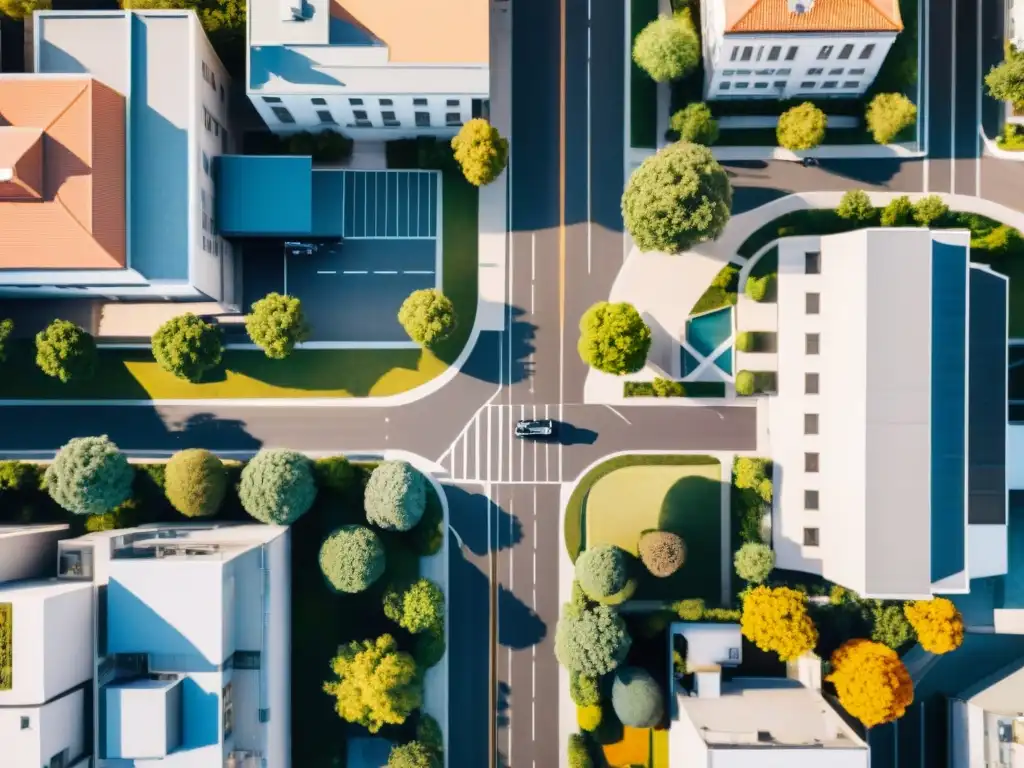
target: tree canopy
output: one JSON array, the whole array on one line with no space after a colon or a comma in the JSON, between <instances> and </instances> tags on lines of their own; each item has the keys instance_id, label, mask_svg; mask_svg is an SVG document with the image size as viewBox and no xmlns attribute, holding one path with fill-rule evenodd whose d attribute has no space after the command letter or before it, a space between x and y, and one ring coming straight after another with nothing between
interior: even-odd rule
<instances>
[{"instance_id":1,"label":"tree canopy","mask_svg":"<svg viewBox=\"0 0 1024 768\"><path fill-rule=\"evenodd\" d=\"M336 699L336 711L342 719L365 727L371 733L377 733L384 725L401 725L422 704L422 683L412 656L399 650L395 638L385 633L374 640L354 641L339 649L339 653L330 663L337 680L324 682L323 690Z\"/></svg>"},{"instance_id":2,"label":"tree canopy","mask_svg":"<svg viewBox=\"0 0 1024 768\"><path fill-rule=\"evenodd\" d=\"M891 200L883 209L881 215L881 225L888 227L901 227L913 225L913 205L909 197L905 195L901 195Z\"/></svg>"},{"instance_id":3,"label":"tree canopy","mask_svg":"<svg viewBox=\"0 0 1024 768\"><path fill-rule=\"evenodd\" d=\"M652 728L660 723L664 712L664 703L660 686L646 670L638 667L625 667L616 671L612 686L612 702L615 713L623 725L638 728Z\"/></svg>"},{"instance_id":4,"label":"tree canopy","mask_svg":"<svg viewBox=\"0 0 1024 768\"><path fill-rule=\"evenodd\" d=\"M69 512L79 515L90 515L107 513L123 503L131 496L134 471L126 458L106 435L97 437L73 438L59 450L45 472L44 477L47 492L56 503Z\"/></svg>"},{"instance_id":5,"label":"tree canopy","mask_svg":"<svg viewBox=\"0 0 1024 768\"><path fill-rule=\"evenodd\" d=\"M651 343L651 331L633 305L624 302L616 303L601 301L590 307L584 314L579 323L580 336L577 349L582 361L600 371L613 374L633 373L642 369L646 363L647 356Z\"/></svg>"},{"instance_id":6,"label":"tree canopy","mask_svg":"<svg viewBox=\"0 0 1024 768\"><path fill-rule=\"evenodd\" d=\"M6 344L8 339L13 332L14 328L14 322L10 319L0 320L0 363L6 362Z\"/></svg>"},{"instance_id":7,"label":"tree canopy","mask_svg":"<svg viewBox=\"0 0 1024 768\"><path fill-rule=\"evenodd\" d=\"M508 162L508 140L500 135L496 128L483 118L473 118L462 126L458 133L451 141L454 156L467 180L475 186L481 186L491 183L501 174Z\"/></svg>"},{"instance_id":8,"label":"tree canopy","mask_svg":"<svg viewBox=\"0 0 1024 768\"><path fill-rule=\"evenodd\" d=\"M709 107L704 102L691 102L682 109L673 114L670 120L670 129L679 135L679 140L705 146L712 146L719 137L719 127Z\"/></svg>"},{"instance_id":9,"label":"tree canopy","mask_svg":"<svg viewBox=\"0 0 1024 768\"><path fill-rule=\"evenodd\" d=\"M847 642L834 652L831 660L832 672L826 679L834 684L840 703L848 713L859 720L869 728L896 720L903 715L913 700L913 683L906 668L895 651L879 643L863 639L854 639Z\"/></svg>"},{"instance_id":10,"label":"tree canopy","mask_svg":"<svg viewBox=\"0 0 1024 768\"><path fill-rule=\"evenodd\" d=\"M781 147L795 151L807 150L815 148L823 142L827 126L827 117L821 109L808 101L789 109L780 116L777 126L777 140Z\"/></svg>"},{"instance_id":11,"label":"tree canopy","mask_svg":"<svg viewBox=\"0 0 1024 768\"><path fill-rule=\"evenodd\" d=\"M304 454L284 449L261 449L243 468L239 485L239 497L243 507L252 517L261 522L285 525L290 525L308 511L316 496L317 491L310 460Z\"/></svg>"},{"instance_id":12,"label":"tree canopy","mask_svg":"<svg viewBox=\"0 0 1024 768\"><path fill-rule=\"evenodd\" d=\"M365 490L364 505L369 522L387 530L407 531L414 527L423 516L426 507L427 481L424 475L407 462L399 460L388 460L380 463L372 471Z\"/></svg>"},{"instance_id":13,"label":"tree canopy","mask_svg":"<svg viewBox=\"0 0 1024 768\"><path fill-rule=\"evenodd\" d=\"M741 623L741 633L762 650L777 653L782 661L794 660L814 648L818 639L818 633L807 611L807 596L802 592L786 587L771 588L764 586L758 586L747 592L743 600Z\"/></svg>"},{"instance_id":14,"label":"tree canopy","mask_svg":"<svg viewBox=\"0 0 1024 768\"><path fill-rule=\"evenodd\" d=\"M732 189L727 175L707 147L692 143L678 142L665 147L647 159L631 173L622 198L622 212L626 227L638 248L643 251L681 252L699 243L716 239L723 231L729 219L732 200Z\"/></svg>"},{"instance_id":15,"label":"tree canopy","mask_svg":"<svg viewBox=\"0 0 1024 768\"><path fill-rule=\"evenodd\" d=\"M36 10L49 10L52 6L50 0L0 0L0 13L12 19L19 20L23 20L27 17L31 16Z\"/></svg>"},{"instance_id":16,"label":"tree canopy","mask_svg":"<svg viewBox=\"0 0 1024 768\"><path fill-rule=\"evenodd\" d=\"M871 222L877 214L868 194L862 190L850 190L844 193L836 210L837 215L845 219L857 222L866 223Z\"/></svg>"},{"instance_id":17,"label":"tree canopy","mask_svg":"<svg viewBox=\"0 0 1024 768\"><path fill-rule=\"evenodd\" d=\"M672 575L681 568L685 561L686 551L685 543L682 537L670 531L651 530L642 533L638 543L638 553L641 561L649 572L654 576L660 578L665 578Z\"/></svg>"},{"instance_id":18,"label":"tree canopy","mask_svg":"<svg viewBox=\"0 0 1024 768\"><path fill-rule=\"evenodd\" d=\"M765 458L744 456L736 459L734 466L734 482L737 488L755 490L764 502L771 502L773 495L773 487L770 475L771 461Z\"/></svg>"},{"instance_id":19,"label":"tree canopy","mask_svg":"<svg viewBox=\"0 0 1024 768\"><path fill-rule=\"evenodd\" d=\"M377 534L367 526L357 525L346 525L335 530L323 541L319 553L319 565L329 587L336 592L357 593L367 589L384 574L386 563L385 550Z\"/></svg>"},{"instance_id":20,"label":"tree canopy","mask_svg":"<svg viewBox=\"0 0 1024 768\"><path fill-rule=\"evenodd\" d=\"M555 653L560 664L572 672L598 677L614 670L624 660L632 642L624 621L613 608L603 605L582 607L570 602L564 608L557 625L555 639Z\"/></svg>"},{"instance_id":21,"label":"tree canopy","mask_svg":"<svg viewBox=\"0 0 1024 768\"><path fill-rule=\"evenodd\" d=\"M439 290L435 288L415 290L406 298L398 312L398 319L411 340L423 347L429 348L447 339L456 328L457 323L453 302Z\"/></svg>"},{"instance_id":22,"label":"tree canopy","mask_svg":"<svg viewBox=\"0 0 1024 768\"><path fill-rule=\"evenodd\" d=\"M934 654L944 654L959 648L964 638L964 624L961 614L952 601L942 597L936 597L929 600L910 602L905 605L904 610L906 617L916 632L918 641L924 650Z\"/></svg>"},{"instance_id":23,"label":"tree canopy","mask_svg":"<svg viewBox=\"0 0 1024 768\"><path fill-rule=\"evenodd\" d=\"M991 69L985 77L985 83L991 96L997 100L1008 101L1015 105L1024 102L1024 55L1013 53L1005 60Z\"/></svg>"},{"instance_id":24,"label":"tree canopy","mask_svg":"<svg viewBox=\"0 0 1024 768\"><path fill-rule=\"evenodd\" d=\"M635 590L635 584L631 580L629 554L617 546L604 544L600 544L585 549L578 557L575 564L575 575L580 586L590 599L609 604L615 604L625 601Z\"/></svg>"},{"instance_id":25,"label":"tree canopy","mask_svg":"<svg viewBox=\"0 0 1024 768\"><path fill-rule=\"evenodd\" d=\"M758 542L746 542L734 553L734 565L737 575L742 579L748 582L758 584L763 583L769 576L775 565L775 556L773 551L768 545Z\"/></svg>"},{"instance_id":26,"label":"tree canopy","mask_svg":"<svg viewBox=\"0 0 1024 768\"><path fill-rule=\"evenodd\" d=\"M77 325L67 320L56 319L45 329L39 332L35 337L37 366L47 375L58 379L63 383L88 379L94 375L98 359L96 345L92 335Z\"/></svg>"},{"instance_id":27,"label":"tree canopy","mask_svg":"<svg viewBox=\"0 0 1024 768\"><path fill-rule=\"evenodd\" d=\"M940 196L935 194L925 196L914 202L912 208L914 220L922 227L928 227L944 218L948 214L949 210L948 206Z\"/></svg>"},{"instance_id":28,"label":"tree canopy","mask_svg":"<svg viewBox=\"0 0 1024 768\"><path fill-rule=\"evenodd\" d=\"M387 617L411 633L416 634L427 631L443 632L444 626L445 598L441 588L434 582L426 578L420 578L407 587L392 585L384 596L384 612Z\"/></svg>"},{"instance_id":29,"label":"tree canopy","mask_svg":"<svg viewBox=\"0 0 1024 768\"><path fill-rule=\"evenodd\" d=\"M182 514L188 517L206 517L216 514L225 497L228 485L227 470L219 457L206 449L188 449L175 453L165 465L165 493L172 506Z\"/></svg>"},{"instance_id":30,"label":"tree canopy","mask_svg":"<svg viewBox=\"0 0 1024 768\"><path fill-rule=\"evenodd\" d=\"M246 316L245 324L247 332L252 342L262 349L269 359L284 359L292 352L296 344L306 340L310 333L310 328L305 319L300 301L297 297L285 295L274 292L253 303L250 314Z\"/></svg>"},{"instance_id":31,"label":"tree canopy","mask_svg":"<svg viewBox=\"0 0 1024 768\"><path fill-rule=\"evenodd\" d=\"M900 603L874 607L872 614L872 628L871 639L897 651L914 638L914 631L904 612L904 608Z\"/></svg>"},{"instance_id":32,"label":"tree canopy","mask_svg":"<svg viewBox=\"0 0 1024 768\"><path fill-rule=\"evenodd\" d=\"M907 128L915 123L917 115L917 108L909 98L901 93L882 93L877 95L871 100L866 113L866 123L875 141L880 144L888 144Z\"/></svg>"},{"instance_id":33,"label":"tree canopy","mask_svg":"<svg viewBox=\"0 0 1024 768\"><path fill-rule=\"evenodd\" d=\"M442 768L442 762L439 758L437 752L433 749L419 741L413 741L393 746L388 759L387 768Z\"/></svg>"},{"instance_id":34,"label":"tree canopy","mask_svg":"<svg viewBox=\"0 0 1024 768\"><path fill-rule=\"evenodd\" d=\"M661 16L650 23L635 36L632 54L634 62L653 79L658 82L666 82L682 78L694 70L699 62L701 54L700 41L689 13L685 12L669 16Z\"/></svg>"},{"instance_id":35,"label":"tree canopy","mask_svg":"<svg viewBox=\"0 0 1024 768\"><path fill-rule=\"evenodd\" d=\"M154 357L159 365L174 376L193 382L200 381L206 371L219 365L222 359L223 347L222 334L218 327L191 313L187 313L170 319L162 324L152 337L152 349Z\"/></svg>"}]
</instances>

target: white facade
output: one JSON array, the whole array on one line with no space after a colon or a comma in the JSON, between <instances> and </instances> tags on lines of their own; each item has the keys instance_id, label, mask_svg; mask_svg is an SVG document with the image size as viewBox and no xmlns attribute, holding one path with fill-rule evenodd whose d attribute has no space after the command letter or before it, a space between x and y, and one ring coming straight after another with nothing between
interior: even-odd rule
<instances>
[{"instance_id":1,"label":"white facade","mask_svg":"<svg viewBox=\"0 0 1024 768\"><path fill-rule=\"evenodd\" d=\"M996 674L994 680L981 681L973 689L949 700L950 719L949 736L950 768L1024 768L1024 715L1021 703L1024 698L1024 673L1017 662L1010 669Z\"/></svg>"},{"instance_id":2,"label":"white facade","mask_svg":"<svg viewBox=\"0 0 1024 768\"><path fill-rule=\"evenodd\" d=\"M15 580L46 577L53 574L58 541L71 535L67 524L54 524L52 525L0 525L0 584Z\"/></svg>"}]
</instances>

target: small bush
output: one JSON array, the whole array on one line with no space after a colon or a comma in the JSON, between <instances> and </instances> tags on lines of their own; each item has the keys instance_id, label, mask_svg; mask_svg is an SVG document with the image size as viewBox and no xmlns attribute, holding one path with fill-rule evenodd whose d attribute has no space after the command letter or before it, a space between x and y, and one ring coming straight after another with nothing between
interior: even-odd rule
<instances>
[{"instance_id":1,"label":"small bush","mask_svg":"<svg viewBox=\"0 0 1024 768\"><path fill-rule=\"evenodd\" d=\"M641 536L638 543L638 552L642 563L654 577L663 578L673 575L684 564L686 552L684 540L678 535L669 531L652 530L644 532Z\"/></svg>"},{"instance_id":2,"label":"small bush","mask_svg":"<svg viewBox=\"0 0 1024 768\"><path fill-rule=\"evenodd\" d=\"M748 277L744 289L746 295L754 301L761 302L766 300L773 278L771 274L760 277Z\"/></svg>"},{"instance_id":3,"label":"small bush","mask_svg":"<svg viewBox=\"0 0 1024 768\"><path fill-rule=\"evenodd\" d=\"M651 344L651 330L633 305L626 303L612 303L601 301L590 307L584 314L579 323L580 336L577 347L578 353L583 362L600 371L613 374L635 373L644 367Z\"/></svg>"},{"instance_id":4,"label":"small bush","mask_svg":"<svg viewBox=\"0 0 1024 768\"><path fill-rule=\"evenodd\" d=\"M680 382L664 378L656 377L652 382L651 388L654 396L659 397L678 397L685 396L685 386Z\"/></svg>"},{"instance_id":5,"label":"small bush","mask_svg":"<svg viewBox=\"0 0 1024 768\"><path fill-rule=\"evenodd\" d=\"M888 203L883 209L881 215L881 222L882 226L891 227L904 227L913 225L913 204L908 196L903 195L895 198Z\"/></svg>"},{"instance_id":6,"label":"small bush","mask_svg":"<svg viewBox=\"0 0 1024 768\"><path fill-rule=\"evenodd\" d=\"M812 103L806 102L786 111L779 119L777 126L777 139L780 146L793 151L810 150L820 145L824 141L827 125L827 118L824 112Z\"/></svg>"},{"instance_id":7,"label":"small bush","mask_svg":"<svg viewBox=\"0 0 1024 768\"><path fill-rule=\"evenodd\" d=\"M703 600L698 598L692 599L684 599L675 604L675 609L681 621L694 622L700 621L703 617L705 612L705 604Z\"/></svg>"},{"instance_id":8,"label":"small bush","mask_svg":"<svg viewBox=\"0 0 1024 768\"><path fill-rule=\"evenodd\" d=\"M592 600L603 601L613 597L626 589L630 579L628 553L615 545L598 545L585 549L579 556L575 564L575 575L582 589Z\"/></svg>"},{"instance_id":9,"label":"small bush","mask_svg":"<svg viewBox=\"0 0 1024 768\"><path fill-rule=\"evenodd\" d=\"M949 208L939 195L927 195L913 204L913 218L920 225L924 227L929 227L933 224L941 221L948 214Z\"/></svg>"},{"instance_id":10,"label":"small bush","mask_svg":"<svg viewBox=\"0 0 1024 768\"><path fill-rule=\"evenodd\" d=\"M108 512L89 515L85 522L85 530L89 533L136 527L141 521L137 503L133 499L129 499Z\"/></svg>"},{"instance_id":11,"label":"small bush","mask_svg":"<svg viewBox=\"0 0 1024 768\"><path fill-rule=\"evenodd\" d=\"M192 382L200 382L206 372L220 365L223 351L222 333L218 327L191 313L187 313L170 319L162 324L152 336L152 351L155 359L162 369L179 378Z\"/></svg>"},{"instance_id":12,"label":"small bush","mask_svg":"<svg viewBox=\"0 0 1024 768\"><path fill-rule=\"evenodd\" d=\"M736 334L735 341L735 347L737 351L744 352L750 352L754 351L755 345L755 338L753 332L747 331L743 331Z\"/></svg>"},{"instance_id":13,"label":"small bush","mask_svg":"<svg viewBox=\"0 0 1024 768\"><path fill-rule=\"evenodd\" d=\"M744 543L734 555L734 565L737 575L742 579L750 583L759 584L765 582L775 565L775 555L771 548L762 543Z\"/></svg>"},{"instance_id":14,"label":"small bush","mask_svg":"<svg viewBox=\"0 0 1024 768\"><path fill-rule=\"evenodd\" d=\"M0 320L0 363L6 362L6 344L14 329L14 322L10 319Z\"/></svg>"},{"instance_id":15,"label":"small bush","mask_svg":"<svg viewBox=\"0 0 1024 768\"><path fill-rule=\"evenodd\" d=\"M384 595L384 615L412 634L428 631L443 633L444 627L445 599L444 594L438 585L426 578L420 578L407 588L401 588L393 585Z\"/></svg>"},{"instance_id":16,"label":"small bush","mask_svg":"<svg viewBox=\"0 0 1024 768\"><path fill-rule=\"evenodd\" d=\"M991 97L1001 101L1008 101L1015 106L1024 103L1024 56L1010 51L1005 60L990 70L985 77L985 83Z\"/></svg>"},{"instance_id":17,"label":"small bush","mask_svg":"<svg viewBox=\"0 0 1024 768\"><path fill-rule=\"evenodd\" d=\"M902 604L897 603L874 608L872 615L873 620L871 636L872 641L881 643L894 650L899 650L914 639L914 630L906 616Z\"/></svg>"},{"instance_id":18,"label":"small bush","mask_svg":"<svg viewBox=\"0 0 1024 768\"><path fill-rule=\"evenodd\" d=\"M670 120L670 129L676 133L681 141L710 146L717 141L719 134L718 124L707 105L700 102L694 102L673 114Z\"/></svg>"},{"instance_id":19,"label":"small bush","mask_svg":"<svg viewBox=\"0 0 1024 768\"><path fill-rule=\"evenodd\" d=\"M398 320L412 341L425 348L431 348L450 337L457 325L453 302L436 288L416 290L408 296L401 306L398 315Z\"/></svg>"},{"instance_id":20,"label":"small bush","mask_svg":"<svg viewBox=\"0 0 1024 768\"><path fill-rule=\"evenodd\" d=\"M451 141L451 145L455 159L459 164L467 181L476 186L486 185L497 179L508 163L508 140L502 137L496 128L483 118L475 118L464 124L458 133Z\"/></svg>"},{"instance_id":21,"label":"small bush","mask_svg":"<svg viewBox=\"0 0 1024 768\"><path fill-rule=\"evenodd\" d=\"M306 321L299 298L274 292L253 303L250 314L246 316L245 327L252 342L264 351L267 357L273 359L283 359L290 355L296 344L306 340L310 334L310 327Z\"/></svg>"},{"instance_id":22,"label":"small bush","mask_svg":"<svg viewBox=\"0 0 1024 768\"><path fill-rule=\"evenodd\" d=\"M86 380L94 375L98 359L96 344L91 334L70 321L57 319L35 336L37 366L48 376L56 378L63 383Z\"/></svg>"},{"instance_id":23,"label":"small bush","mask_svg":"<svg viewBox=\"0 0 1024 768\"><path fill-rule=\"evenodd\" d=\"M658 684L646 670L636 667L626 667L615 672L612 688L612 702L614 711L623 725L638 728L652 728L660 723L664 712L664 704L662 692Z\"/></svg>"},{"instance_id":24,"label":"small bush","mask_svg":"<svg viewBox=\"0 0 1024 768\"><path fill-rule=\"evenodd\" d=\"M569 671L599 677L612 671L624 660L632 643L632 639L622 617L613 609L606 605L586 607L570 604L565 606L556 626L555 639L555 654L559 663Z\"/></svg>"},{"instance_id":25,"label":"small bush","mask_svg":"<svg viewBox=\"0 0 1024 768\"><path fill-rule=\"evenodd\" d=\"M414 636L413 655L418 667L422 670L431 668L440 662L444 655L446 650L445 640L443 632L425 631Z\"/></svg>"},{"instance_id":26,"label":"small bush","mask_svg":"<svg viewBox=\"0 0 1024 768\"><path fill-rule=\"evenodd\" d=\"M419 741L415 740L398 745L392 745L386 768L442 768L442 762L435 750Z\"/></svg>"},{"instance_id":27,"label":"small bush","mask_svg":"<svg viewBox=\"0 0 1024 768\"><path fill-rule=\"evenodd\" d=\"M353 145L353 140L333 130L327 130L314 133L306 131L295 133L284 140L285 149L289 154L311 156L315 162L332 163L344 162L351 156Z\"/></svg>"},{"instance_id":28,"label":"small bush","mask_svg":"<svg viewBox=\"0 0 1024 768\"><path fill-rule=\"evenodd\" d=\"M574 672L570 674L570 697L575 704L582 707L597 705L601 702L601 696L598 678Z\"/></svg>"},{"instance_id":29,"label":"small bush","mask_svg":"<svg viewBox=\"0 0 1024 768\"><path fill-rule=\"evenodd\" d=\"M443 733L441 728L436 719L421 710L416 728L416 736L417 740L440 754L443 747Z\"/></svg>"},{"instance_id":30,"label":"small bush","mask_svg":"<svg viewBox=\"0 0 1024 768\"><path fill-rule=\"evenodd\" d=\"M227 489L227 472L221 460L214 454L204 449L189 449L175 453L167 463L165 471L165 490L167 498L175 509L187 517L207 517L216 514L224 499Z\"/></svg>"},{"instance_id":31,"label":"small bush","mask_svg":"<svg viewBox=\"0 0 1024 768\"><path fill-rule=\"evenodd\" d=\"M269 524L290 525L308 511L316 497L316 486L310 460L298 452L280 449L261 449L243 468L239 485L239 498L245 511L258 521Z\"/></svg>"},{"instance_id":32,"label":"small bush","mask_svg":"<svg viewBox=\"0 0 1024 768\"><path fill-rule=\"evenodd\" d=\"M589 732L593 731L601 724L603 712L600 705L596 704L595 705L577 706L577 721L581 730Z\"/></svg>"},{"instance_id":33,"label":"small bush","mask_svg":"<svg viewBox=\"0 0 1024 768\"><path fill-rule=\"evenodd\" d=\"M408 531L418 523L424 514L426 503L427 479L406 461L383 461L373 470L365 490L365 509L369 522L387 530Z\"/></svg>"},{"instance_id":34,"label":"small bush","mask_svg":"<svg viewBox=\"0 0 1024 768\"><path fill-rule=\"evenodd\" d=\"M349 496L359 485L359 473L349 460L344 456L333 456L316 459L313 467L317 488L343 496Z\"/></svg>"},{"instance_id":35,"label":"small bush","mask_svg":"<svg viewBox=\"0 0 1024 768\"><path fill-rule=\"evenodd\" d=\"M867 193L862 190L850 190L844 193L836 210L837 215L842 218L854 222L867 224L873 221L876 215L876 211Z\"/></svg>"},{"instance_id":36,"label":"small bush","mask_svg":"<svg viewBox=\"0 0 1024 768\"><path fill-rule=\"evenodd\" d=\"M883 93L875 96L870 103L866 113L866 123L875 141L880 144L888 144L906 129L915 124L917 113L917 108L909 98L900 93Z\"/></svg>"},{"instance_id":37,"label":"small bush","mask_svg":"<svg viewBox=\"0 0 1024 768\"><path fill-rule=\"evenodd\" d=\"M688 14L678 14L672 17L661 16L648 24L635 38L632 55L635 63L653 79L658 82L667 82L683 78L695 69L701 57L700 41L691 18Z\"/></svg>"},{"instance_id":38,"label":"small bush","mask_svg":"<svg viewBox=\"0 0 1024 768\"><path fill-rule=\"evenodd\" d=\"M0 461L0 492L8 491L12 492L33 491L39 489L40 475L38 466L17 460Z\"/></svg>"},{"instance_id":39,"label":"small bush","mask_svg":"<svg viewBox=\"0 0 1024 768\"><path fill-rule=\"evenodd\" d=\"M740 370L735 377L735 390L737 395L746 396L751 396L757 391L756 382L754 373L746 370Z\"/></svg>"},{"instance_id":40,"label":"small bush","mask_svg":"<svg viewBox=\"0 0 1024 768\"><path fill-rule=\"evenodd\" d=\"M594 765L589 753L586 738L580 734L570 734L568 738L568 768L593 768Z\"/></svg>"},{"instance_id":41,"label":"small bush","mask_svg":"<svg viewBox=\"0 0 1024 768\"><path fill-rule=\"evenodd\" d=\"M125 457L107 436L96 437L74 438L61 448L45 472L46 489L52 499L64 509L77 515L89 515L107 513L130 498L135 473Z\"/></svg>"},{"instance_id":42,"label":"small bush","mask_svg":"<svg viewBox=\"0 0 1024 768\"><path fill-rule=\"evenodd\" d=\"M384 549L377 535L368 526L348 525L335 530L324 541L319 552L319 565L329 587L336 592L355 593L363 591L377 581L384 572L386 561Z\"/></svg>"}]
</instances>

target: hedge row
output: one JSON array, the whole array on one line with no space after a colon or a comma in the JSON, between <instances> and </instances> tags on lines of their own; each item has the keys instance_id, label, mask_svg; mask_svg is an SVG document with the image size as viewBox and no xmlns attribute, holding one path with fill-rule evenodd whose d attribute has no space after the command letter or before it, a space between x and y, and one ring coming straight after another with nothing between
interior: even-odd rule
<instances>
[{"instance_id":1,"label":"hedge row","mask_svg":"<svg viewBox=\"0 0 1024 768\"><path fill-rule=\"evenodd\" d=\"M652 382L636 381L625 381L623 391L624 397L725 397L725 382L696 381L692 382L680 382L656 377Z\"/></svg>"},{"instance_id":2,"label":"hedge row","mask_svg":"<svg viewBox=\"0 0 1024 768\"><path fill-rule=\"evenodd\" d=\"M0 691L10 690L12 686L13 652L12 622L13 618L12 603L0 603Z\"/></svg>"}]
</instances>

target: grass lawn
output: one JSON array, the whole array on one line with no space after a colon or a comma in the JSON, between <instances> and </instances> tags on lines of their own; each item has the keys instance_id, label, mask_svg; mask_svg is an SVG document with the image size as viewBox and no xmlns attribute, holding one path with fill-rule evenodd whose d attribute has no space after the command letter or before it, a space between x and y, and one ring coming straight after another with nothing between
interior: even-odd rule
<instances>
[{"instance_id":1,"label":"grass lawn","mask_svg":"<svg viewBox=\"0 0 1024 768\"><path fill-rule=\"evenodd\" d=\"M134 350L103 349L99 354L99 365L96 376L88 382L64 384L41 373L33 362L34 350L30 341L23 340L9 344L7 370L18 374L0 378L0 399L159 399L345 397L386 396L410 390L440 375L457 357L467 341L475 319L477 296L478 191L455 174L445 174L443 185L442 228L444 293L453 300L460 324L452 338L434 350L297 350L285 361L270 360L261 351L229 350L224 355L222 370L211 373L208 381L196 385L177 378L159 368L148 349Z\"/></svg>"},{"instance_id":2,"label":"grass lawn","mask_svg":"<svg viewBox=\"0 0 1024 768\"><path fill-rule=\"evenodd\" d=\"M684 465L637 465L619 468L597 480L589 491L585 503L586 541L590 544L614 544L635 555L640 534L647 529L660 529L678 533L687 542L687 555L685 565L673 576L663 579L641 572L636 599L678 599L698 596L714 606L720 601L721 585L721 464L710 457L700 457L705 463Z\"/></svg>"},{"instance_id":3,"label":"grass lawn","mask_svg":"<svg viewBox=\"0 0 1024 768\"><path fill-rule=\"evenodd\" d=\"M632 49L626 53L630 56L630 143L632 147L653 149L656 145L657 131L657 101L655 81L632 61ZM634 39L639 32L658 16L658 0L631 0L630 21L631 39Z\"/></svg>"}]
</instances>

